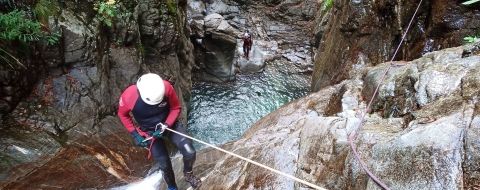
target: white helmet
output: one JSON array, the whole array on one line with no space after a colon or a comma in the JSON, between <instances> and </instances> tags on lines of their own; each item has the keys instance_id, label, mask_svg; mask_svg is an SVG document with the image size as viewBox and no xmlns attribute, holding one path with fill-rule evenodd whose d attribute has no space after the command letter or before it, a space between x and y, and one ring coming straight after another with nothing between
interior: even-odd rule
<instances>
[{"instance_id":1,"label":"white helmet","mask_svg":"<svg viewBox=\"0 0 480 190\"><path fill-rule=\"evenodd\" d=\"M136 84L140 94L140 96L144 102L150 105L155 105L160 103L163 99L165 91L165 87L162 79L159 75L151 73L150 73L142 75L139 79L138 79Z\"/></svg>"}]
</instances>

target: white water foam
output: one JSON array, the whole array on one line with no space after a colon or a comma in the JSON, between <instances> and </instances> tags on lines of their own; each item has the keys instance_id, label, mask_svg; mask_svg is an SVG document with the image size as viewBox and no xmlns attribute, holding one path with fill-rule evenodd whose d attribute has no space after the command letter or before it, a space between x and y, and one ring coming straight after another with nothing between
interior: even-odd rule
<instances>
[{"instance_id":1,"label":"white water foam","mask_svg":"<svg viewBox=\"0 0 480 190\"><path fill-rule=\"evenodd\" d=\"M159 189L160 186L162 181L162 172L159 171L154 173L149 176L148 176L140 181L134 183L119 187L112 188L111 190L155 190Z\"/></svg>"}]
</instances>

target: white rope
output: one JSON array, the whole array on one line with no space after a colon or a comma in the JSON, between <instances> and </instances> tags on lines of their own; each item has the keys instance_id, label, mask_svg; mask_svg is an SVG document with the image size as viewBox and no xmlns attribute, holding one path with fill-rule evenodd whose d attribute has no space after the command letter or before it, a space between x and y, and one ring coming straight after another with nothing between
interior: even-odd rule
<instances>
[{"instance_id":1,"label":"white rope","mask_svg":"<svg viewBox=\"0 0 480 190\"><path fill-rule=\"evenodd\" d=\"M289 174L287 174L278 170L272 168L263 164L257 162L234 153L223 149L211 144L195 138L176 131L172 129L168 128L165 129L167 130L198 142L208 146L225 153L241 159L250 163L261 167L269 170L273 172L303 184L319 190L325 190L327 189L321 187L314 184L298 178Z\"/></svg>"}]
</instances>

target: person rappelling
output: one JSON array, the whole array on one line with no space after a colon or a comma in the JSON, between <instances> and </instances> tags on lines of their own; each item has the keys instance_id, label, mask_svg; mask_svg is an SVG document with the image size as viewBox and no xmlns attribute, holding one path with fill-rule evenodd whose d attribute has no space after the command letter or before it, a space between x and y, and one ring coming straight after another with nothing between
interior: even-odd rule
<instances>
[{"instance_id":1,"label":"person rappelling","mask_svg":"<svg viewBox=\"0 0 480 190\"><path fill-rule=\"evenodd\" d=\"M250 30L246 30L246 31L243 36L243 50L244 56L248 61L249 59L249 53L251 49L253 43L252 36L249 31Z\"/></svg>"},{"instance_id":2,"label":"person rappelling","mask_svg":"<svg viewBox=\"0 0 480 190\"><path fill-rule=\"evenodd\" d=\"M201 180L193 174L193 167L196 157L196 152L192 144L192 140L181 136L166 129L170 129L180 133L186 134L186 130L182 123L177 121L181 108L178 98L174 89L170 82L164 80L157 74L150 73L142 75L137 81L135 85L129 86L122 94L119 101L118 115L124 126L132 136L137 146L149 148L149 157L152 156L154 160L154 169L160 169L163 173L163 178L167 184L168 190L178 190L168 151L165 142L168 139L173 143L183 156L183 161L184 165L183 170L185 180L194 188L201 186ZM139 124L135 126L133 119ZM129 115L133 114L133 118Z\"/></svg>"}]
</instances>

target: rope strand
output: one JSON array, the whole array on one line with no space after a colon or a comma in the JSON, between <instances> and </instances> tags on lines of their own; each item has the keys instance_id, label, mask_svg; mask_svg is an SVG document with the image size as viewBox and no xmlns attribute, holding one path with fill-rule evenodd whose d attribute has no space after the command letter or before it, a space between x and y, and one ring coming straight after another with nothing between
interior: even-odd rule
<instances>
[{"instance_id":1,"label":"rope strand","mask_svg":"<svg viewBox=\"0 0 480 190\"><path fill-rule=\"evenodd\" d=\"M366 115L369 111L374 99L376 96L380 87L384 81L388 72L391 68L393 64L393 60L394 60L402 44L405 39L408 32L419 9L421 5L423 0L420 0L420 1L405 31L400 42L397 47L390 61L389 60L390 64L384 72L368 104L363 113L359 123L356 129L350 134L348 139L353 153L355 157L359 162L364 171L368 174L371 179L384 189L389 190L390 190L387 185L382 182L379 178L370 171L365 163L360 157L359 153L357 152L355 144L353 142L356 138L356 131L360 131L363 126L363 124L365 120Z\"/></svg>"},{"instance_id":2,"label":"rope strand","mask_svg":"<svg viewBox=\"0 0 480 190\"><path fill-rule=\"evenodd\" d=\"M225 153L241 159L250 163L266 169L283 176L308 186L319 190L325 190L327 189L321 187L314 184L298 178L292 175L288 174L285 173L275 169L247 158L241 156L232 152L225 150L214 145L195 138L182 133L181 133L169 128L166 128L166 130L170 131L177 134L187 138L191 139L200 143L208 146Z\"/></svg>"}]
</instances>

